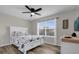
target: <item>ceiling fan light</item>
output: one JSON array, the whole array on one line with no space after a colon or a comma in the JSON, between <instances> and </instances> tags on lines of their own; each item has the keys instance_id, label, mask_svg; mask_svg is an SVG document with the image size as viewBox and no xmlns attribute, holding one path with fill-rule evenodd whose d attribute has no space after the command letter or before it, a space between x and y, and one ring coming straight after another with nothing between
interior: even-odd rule
<instances>
[{"instance_id":1,"label":"ceiling fan light","mask_svg":"<svg viewBox=\"0 0 79 59\"><path fill-rule=\"evenodd\" d=\"M31 13L31 15L36 15L33 13Z\"/></svg>"}]
</instances>

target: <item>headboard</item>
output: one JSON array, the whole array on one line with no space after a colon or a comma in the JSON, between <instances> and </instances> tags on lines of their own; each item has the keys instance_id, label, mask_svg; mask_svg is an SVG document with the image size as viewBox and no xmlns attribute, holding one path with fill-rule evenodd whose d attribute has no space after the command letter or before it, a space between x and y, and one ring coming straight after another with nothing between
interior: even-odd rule
<instances>
[{"instance_id":1,"label":"headboard","mask_svg":"<svg viewBox=\"0 0 79 59\"><path fill-rule=\"evenodd\" d=\"M10 26L10 43L12 43L12 38L15 37L28 35L28 28L22 27Z\"/></svg>"}]
</instances>

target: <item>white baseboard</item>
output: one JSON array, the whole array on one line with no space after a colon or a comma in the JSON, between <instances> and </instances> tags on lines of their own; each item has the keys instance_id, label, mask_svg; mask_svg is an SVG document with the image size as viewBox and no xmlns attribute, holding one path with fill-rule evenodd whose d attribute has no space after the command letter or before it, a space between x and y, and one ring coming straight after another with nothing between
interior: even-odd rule
<instances>
[{"instance_id":1,"label":"white baseboard","mask_svg":"<svg viewBox=\"0 0 79 59\"><path fill-rule=\"evenodd\" d=\"M53 43L45 42L45 43L53 45L60 46L60 45Z\"/></svg>"},{"instance_id":2,"label":"white baseboard","mask_svg":"<svg viewBox=\"0 0 79 59\"><path fill-rule=\"evenodd\" d=\"M11 43L7 43L9 44L4 44L0 45L0 47L7 46L7 45L11 45Z\"/></svg>"}]
</instances>

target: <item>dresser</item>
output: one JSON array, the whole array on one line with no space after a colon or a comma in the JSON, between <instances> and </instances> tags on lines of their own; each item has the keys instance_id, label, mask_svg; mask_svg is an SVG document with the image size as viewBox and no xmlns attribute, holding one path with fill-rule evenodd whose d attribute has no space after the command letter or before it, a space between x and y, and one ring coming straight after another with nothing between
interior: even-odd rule
<instances>
[{"instance_id":1,"label":"dresser","mask_svg":"<svg viewBox=\"0 0 79 59\"><path fill-rule=\"evenodd\" d=\"M79 54L79 38L77 37L72 37L70 38L62 38L61 47L61 54Z\"/></svg>"}]
</instances>

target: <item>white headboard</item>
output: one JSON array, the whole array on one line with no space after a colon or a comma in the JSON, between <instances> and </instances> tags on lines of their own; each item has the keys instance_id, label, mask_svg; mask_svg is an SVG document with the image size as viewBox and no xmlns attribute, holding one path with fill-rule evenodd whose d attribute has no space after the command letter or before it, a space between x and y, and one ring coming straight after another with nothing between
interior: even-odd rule
<instances>
[{"instance_id":1,"label":"white headboard","mask_svg":"<svg viewBox=\"0 0 79 59\"><path fill-rule=\"evenodd\" d=\"M22 27L10 26L10 42L11 42L13 37L16 36L16 37L21 36L28 35L28 28Z\"/></svg>"},{"instance_id":2,"label":"white headboard","mask_svg":"<svg viewBox=\"0 0 79 59\"><path fill-rule=\"evenodd\" d=\"M10 32L18 31L23 32L27 32L28 34L28 28L21 27L11 26L10 28Z\"/></svg>"}]
</instances>

